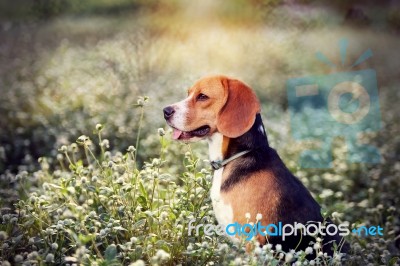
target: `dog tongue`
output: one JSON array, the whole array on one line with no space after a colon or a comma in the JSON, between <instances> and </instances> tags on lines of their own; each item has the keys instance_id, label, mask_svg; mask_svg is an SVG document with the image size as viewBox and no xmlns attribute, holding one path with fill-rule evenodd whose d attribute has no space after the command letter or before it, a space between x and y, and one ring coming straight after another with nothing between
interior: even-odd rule
<instances>
[{"instance_id":1,"label":"dog tongue","mask_svg":"<svg viewBox=\"0 0 400 266\"><path fill-rule=\"evenodd\" d=\"M181 135L182 133L183 132L177 129L174 129L173 132L173 139L175 139L175 140L179 138Z\"/></svg>"}]
</instances>

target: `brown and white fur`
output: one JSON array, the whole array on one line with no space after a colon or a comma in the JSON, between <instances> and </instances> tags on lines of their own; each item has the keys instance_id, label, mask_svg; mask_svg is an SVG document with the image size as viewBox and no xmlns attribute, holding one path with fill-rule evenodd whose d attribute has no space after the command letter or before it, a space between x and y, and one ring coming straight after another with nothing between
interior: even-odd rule
<instances>
[{"instance_id":1,"label":"brown and white fur","mask_svg":"<svg viewBox=\"0 0 400 266\"><path fill-rule=\"evenodd\" d=\"M242 151L250 150L250 152L230 162L222 168L215 171L211 190L211 197L215 215L219 223L225 226L231 223L247 224L245 214L249 212L254 221L258 213L262 214L261 225L282 223L287 224L314 222L323 221L319 205L304 186L286 167L274 149L269 146L267 136L261 119L259 102L254 92L241 81L224 76L212 76L201 79L188 90L188 98L164 108L164 116L169 126L173 127L173 138L181 141L190 142L204 139L208 140L210 161L227 159ZM298 247L299 237L290 237L284 241L277 237L264 237L258 234L257 239L262 246L267 242L274 244L281 244L284 250L306 248L312 238L304 237ZM325 237L323 251L331 254L332 242L340 246L341 238L337 235L333 237Z\"/></svg>"}]
</instances>

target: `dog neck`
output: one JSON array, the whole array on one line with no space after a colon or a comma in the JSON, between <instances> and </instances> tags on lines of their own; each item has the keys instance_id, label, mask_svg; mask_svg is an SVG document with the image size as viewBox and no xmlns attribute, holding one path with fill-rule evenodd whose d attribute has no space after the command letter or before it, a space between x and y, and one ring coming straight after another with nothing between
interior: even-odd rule
<instances>
[{"instance_id":1,"label":"dog neck","mask_svg":"<svg viewBox=\"0 0 400 266\"><path fill-rule=\"evenodd\" d=\"M249 131L242 135L236 138L229 139L229 144L226 151L226 157L230 157L238 153L246 150L267 149L269 148L268 140L264 126L260 114L257 114L253 125Z\"/></svg>"},{"instance_id":2,"label":"dog neck","mask_svg":"<svg viewBox=\"0 0 400 266\"><path fill-rule=\"evenodd\" d=\"M228 138L220 133L219 132L215 132L209 139L208 137L209 151L209 157L210 161L220 161L225 159L224 148L223 150L224 142L229 142L229 138Z\"/></svg>"},{"instance_id":3,"label":"dog neck","mask_svg":"<svg viewBox=\"0 0 400 266\"><path fill-rule=\"evenodd\" d=\"M251 129L247 132L241 136L237 138L229 138L225 136L218 132L214 133L211 137L208 138L209 148L209 155L210 161L221 161L231 157L238 153L243 151L269 147L265 129L260 114L257 114L255 121Z\"/></svg>"}]
</instances>

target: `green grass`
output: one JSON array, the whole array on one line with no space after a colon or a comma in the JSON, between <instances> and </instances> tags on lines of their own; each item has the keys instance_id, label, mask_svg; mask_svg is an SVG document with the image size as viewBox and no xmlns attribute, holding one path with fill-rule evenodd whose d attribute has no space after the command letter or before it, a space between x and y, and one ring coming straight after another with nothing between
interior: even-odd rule
<instances>
[{"instance_id":1,"label":"green grass","mask_svg":"<svg viewBox=\"0 0 400 266\"><path fill-rule=\"evenodd\" d=\"M2 215L1 232L1 257L18 265L29 262L35 264L59 264L79 262L90 265L116 265L125 264L141 265L148 263L155 265L206 265L263 265L276 265L281 259L289 265L296 257L298 261L306 262L304 250L286 253L275 247L256 248L251 254L245 253L245 242L235 244L223 237L199 235L188 236L187 226L189 219L196 219L197 223L206 222L215 223L209 195L212 174L206 160L199 159L189 145L170 143L170 132L160 128L152 135L158 142L158 156L145 162L142 167L137 167L137 153L146 147L142 144L138 149L132 145L121 151L109 151L109 141L101 136L106 126L98 124L92 134L80 136L75 143L61 146L56 158L39 158L41 170L30 173L22 171L16 175L8 175L10 186L28 198L18 201L13 212ZM385 237L349 237L348 241L352 244L352 254L348 259L350 264L388 262L391 258L390 251L384 247L391 244L395 235L389 230L395 226L398 209L393 205L384 207L379 198L384 188L377 182L364 180L374 173L375 169L358 165L348 165L341 160L346 151L339 144L335 150L335 171L305 171L297 167L294 160L287 164L311 190L324 209L336 222L351 221L351 228L357 224L382 225L385 229ZM317 254L316 265L340 265L340 254L331 258L319 253L319 247L314 245L311 251ZM389 188L395 185L397 177L386 176L385 195L390 195ZM270 134L274 146L286 137L271 129ZM177 160L169 155L174 148L184 154L183 161ZM138 102L140 110L146 109L142 98ZM171 168L175 164L181 165L183 170ZM273 123L280 124L273 115L271 109ZM367 182L365 190L357 188ZM53 159L54 164L48 164Z\"/></svg>"}]
</instances>

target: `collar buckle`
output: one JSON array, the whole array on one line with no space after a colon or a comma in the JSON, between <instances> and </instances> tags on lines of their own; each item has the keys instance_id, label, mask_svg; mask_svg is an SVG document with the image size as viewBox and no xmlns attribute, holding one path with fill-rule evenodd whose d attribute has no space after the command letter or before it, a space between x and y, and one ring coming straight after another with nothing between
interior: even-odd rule
<instances>
[{"instance_id":1,"label":"collar buckle","mask_svg":"<svg viewBox=\"0 0 400 266\"><path fill-rule=\"evenodd\" d=\"M230 162L248 153L253 150L246 150L241 152L240 152L227 159L220 161L222 160L212 161L210 162L211 166L214 169L212 170L217 170L223 167Z\"/></svg>"},{"instance_id":2,"label":"collar buckle","mask_svg":"<svg viewBox=\"0 0 400 266\"><path fill-rule=\"evenodd\" d=\"M217 170L223 167L222 162L223 161L218 160L220 161L211 161L210 163L213 170Z\"/></svg>"}]
</instances>

